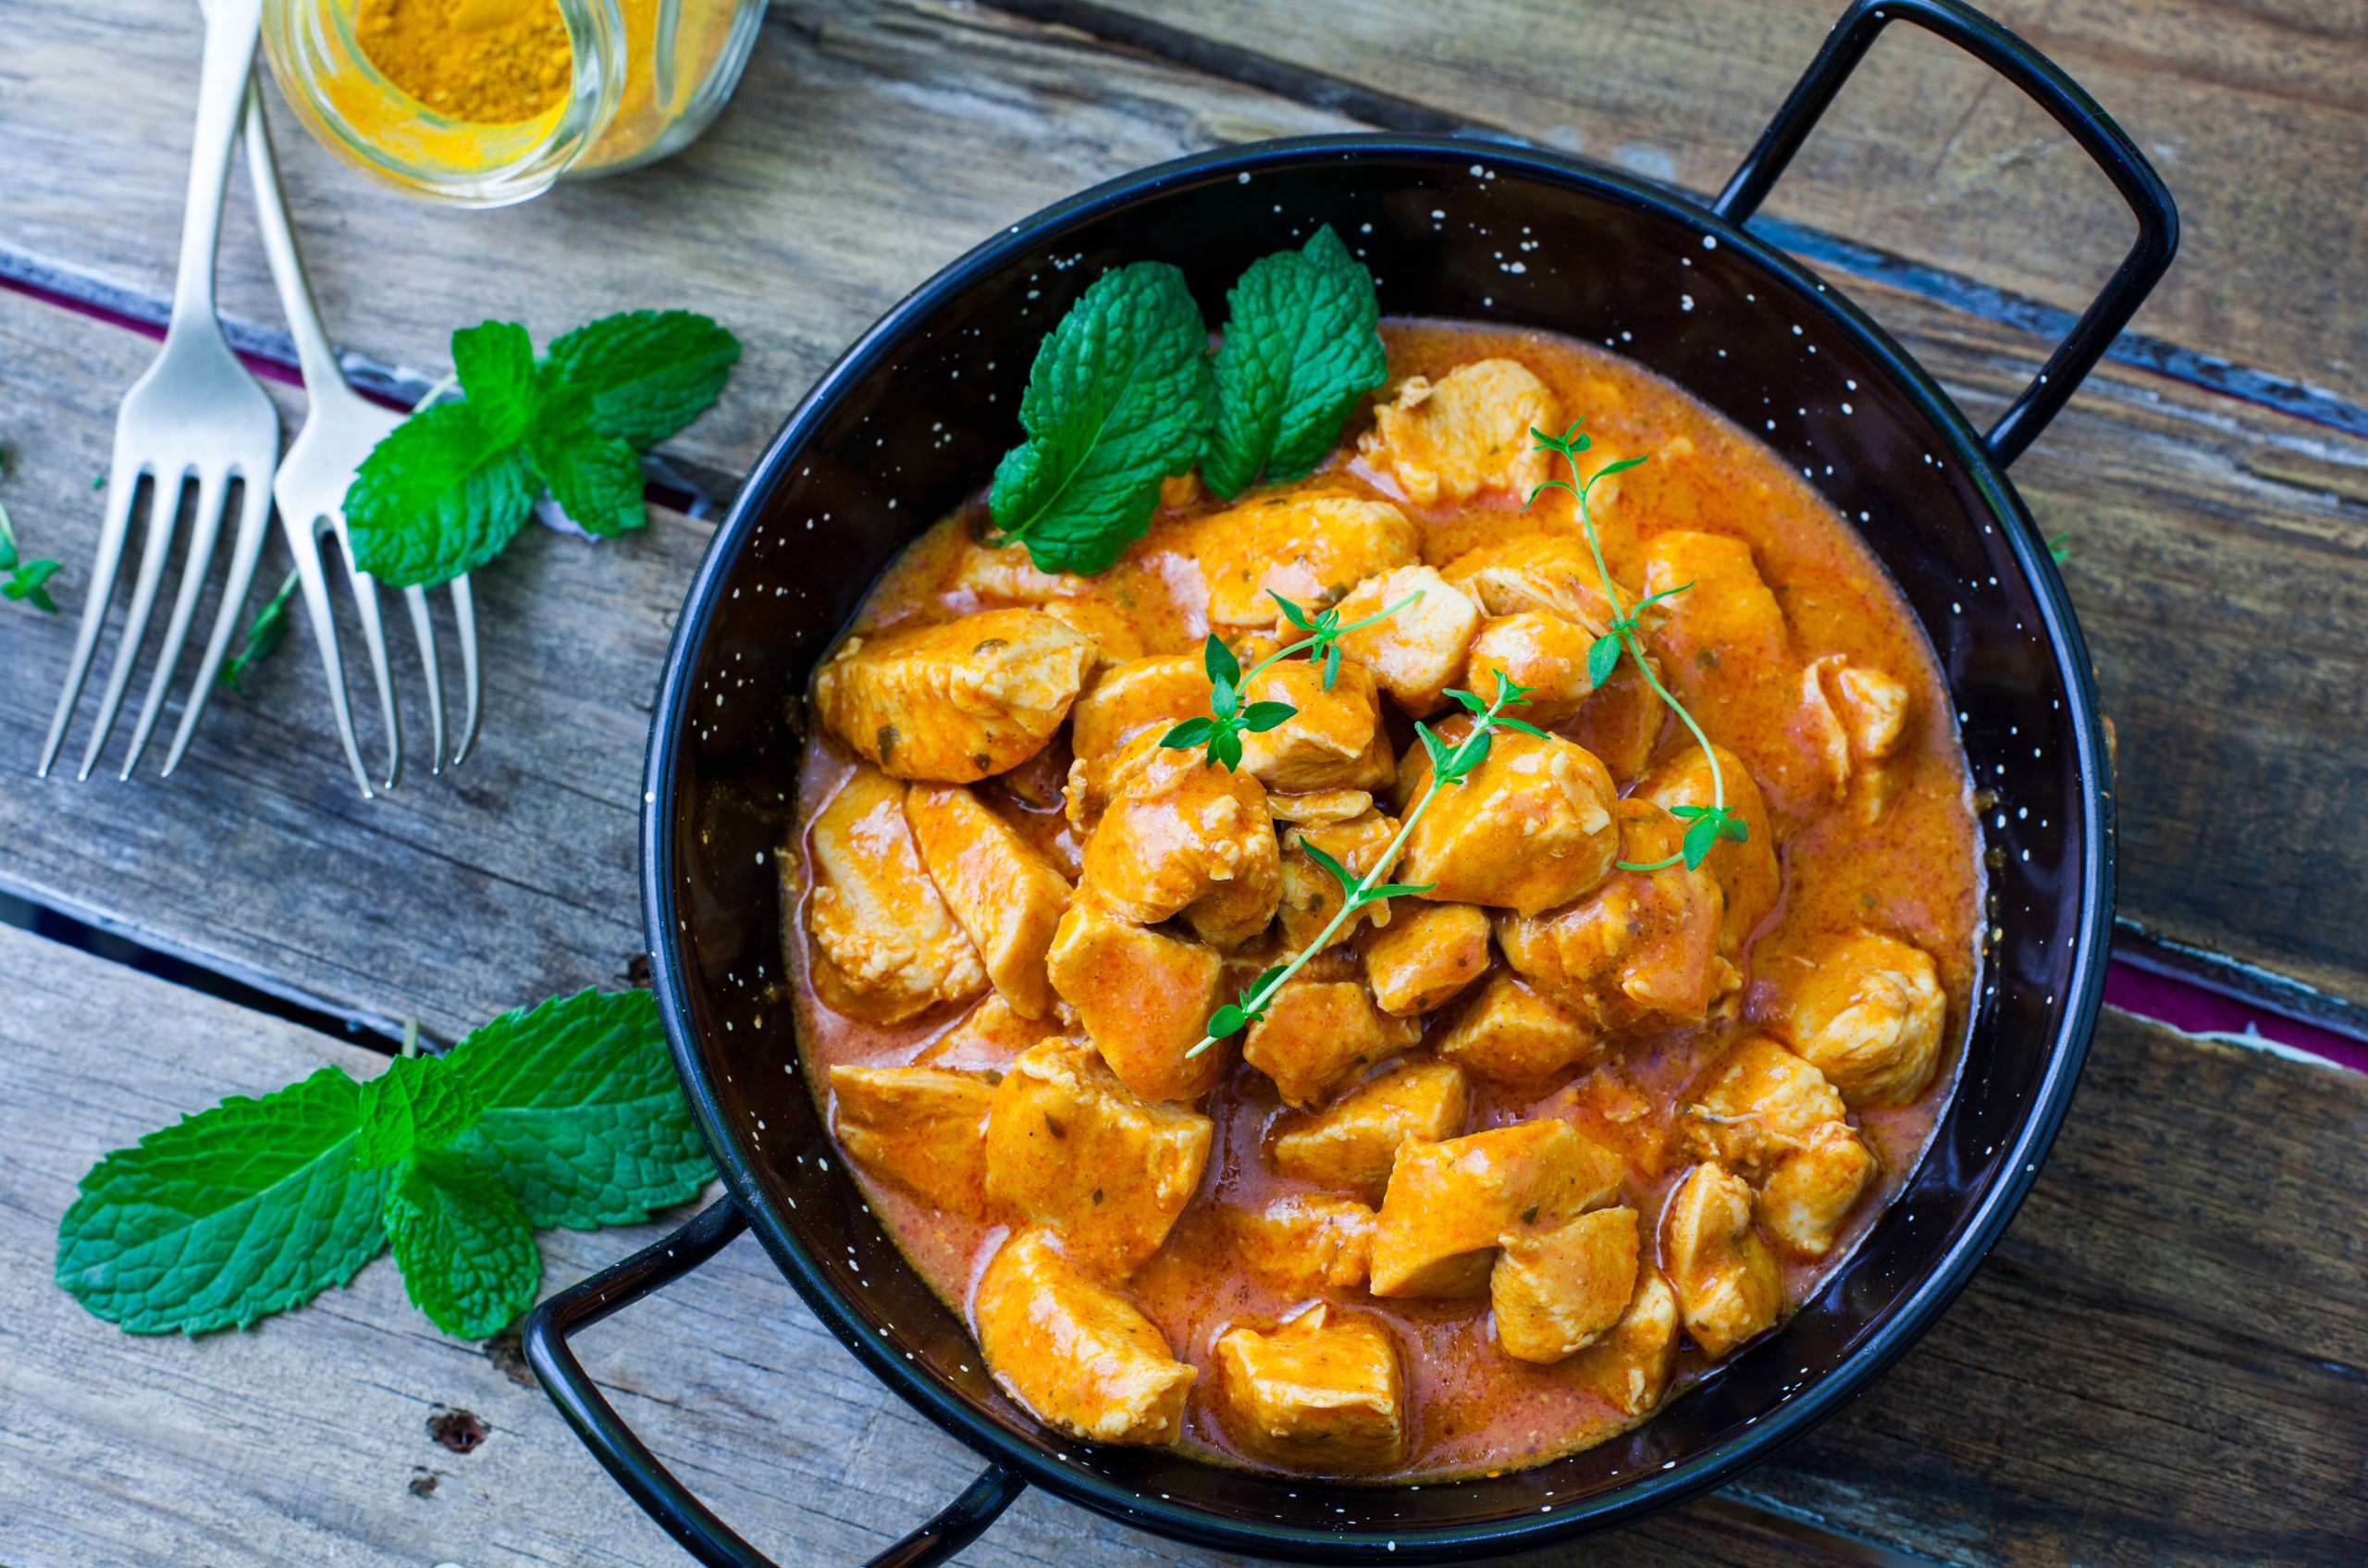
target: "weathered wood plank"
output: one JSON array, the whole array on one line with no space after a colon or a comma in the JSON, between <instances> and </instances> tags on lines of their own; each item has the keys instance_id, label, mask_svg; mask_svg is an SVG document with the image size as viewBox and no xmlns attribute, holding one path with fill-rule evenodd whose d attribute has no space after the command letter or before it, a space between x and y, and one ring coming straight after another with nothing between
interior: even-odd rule
<instances>
[{"instance_id":1,"label":"weathered wood plank","mask_svg":"<svg viewBox=\"0 0 2368 1568\"><path fill-rule=\"evenodd\" d=\"M747 352L720 407L664 450L698 485L728 497L799 390L870 321L940 265L997 228L1103 178L1224 141L1355 128L1338 117L1102 49L1026 22L934 1L782 0L774 5L734 105L690 157L596 183L563 187L526 205L492 214L439 210L386 189L329 157L267 92L295 226L335 341L425 381L443 373L452 328L488 316L525 321L539 340L610 310L656 305L703 310L741 335ZM194 93L198 13L183 0L110 0L97 6L36 0L11 9L8 57L0 61L0 145L10 149L9 201L0 214L0 265L140 314L159 311L169 291ZM280 319L238 169L225 228L219 291L226 315L276 331Z\"/></svg>"},{"instance_id":2,"label":"weathered wood plank","mask_svg":"<svg viewBox=\"0 0 2368 1568\"><path fill-rule=\"evenodd\" d=\"M2368 159L2368 18L2342 0L2258 6L2226 0L1985 0L1983 8L2021 33L2090 91L2159 166L2186 218L2183 257L2137 324L2185 345L2368 401L2368 314L2350 259L2364 244L2358 204L2337 195L2330 172ZM1703 191L1718 191L1825 37L1842 0L1684 0L1647 6L1546 0L1472 0L1445 17L1426 5L1208 0L1182 8L1149 0L1010 0L1010 9L1141 40L1141 22L1170 35L1164 47L1212 71L1257 77L1271 64L1333 78L1345 91L1305 90L1355 112L1387 115L1376 94L1425 117L1542 142ZM2044 113L1992 74L1914 29L1887 32L1774 193L1768 213L2067 308L2078 308L2118 262L2133 230L2115 195Z\"/></svg>"},{"instance_id":3,"label":"weathered wood plank","mask_svg":"<svg viewBox=\"0 0 2368 1568\"><path fill-rule=\"evenodd\" d=\"M1736 1489L1899 1549L1954 1563L2337 1562L2367 1525L2357 1485L2368 1455L2368 1336L2356 1307L2368 1283L2368 1083L2350 1075L2200 1043L2110 1014L2059 1150L2001 1252L1927 1341L1846 1414ZM371 1055L13 932L0 931L0 969L15 982L0 1027L0 1494L9 1500L8 1561L33 1568L106 1562L576 1562L671 1565L681 1558L610 1487L540 1397L476 1349L440 1338L406 1304L390 1264L253 1330L197 1340L130 1338L88 1316L48 1279L55 1226L79 1175L102 1151L227 1093L262 1093L330 1060L362 1076L377 1069ZM976 1463L861 1373L745 1241L699 1274L587 1337L584 1348L613 1400L697 1489L783 1562L852 1562L918 1520L965 1482ZM1210 1562L1215 1560L1030 1497L965 1557L977 1564ZM1775 1563L1817 1558L1807 1548L1697 1507L1586 1549L1588 1562ZM648 1231L546 1237L547 1283L561 1285L648 1240ZM438 1447L427 1423L451 1409L474 1414L490 1434L467 1454Z\"/></svg>"}]
</instances>

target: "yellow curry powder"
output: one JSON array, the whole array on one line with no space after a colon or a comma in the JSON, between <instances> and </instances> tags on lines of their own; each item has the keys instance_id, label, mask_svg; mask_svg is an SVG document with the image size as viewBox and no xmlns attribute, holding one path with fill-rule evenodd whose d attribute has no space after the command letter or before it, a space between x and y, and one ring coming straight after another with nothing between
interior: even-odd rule
<instances>
[{"instance_id":1,"label":"yellow curry powder","mask_svg":"<svg viewBox=\"0 0 2368 1568\"><path fill-rule=\"evenodd\" d=\"M556 0L359 0L356 35L363 51L379 71L409 95L450 118L481 124L507 124L532 119L555 106L569 92L573 74L572 45Z\"/></svg>"}]
</instances>

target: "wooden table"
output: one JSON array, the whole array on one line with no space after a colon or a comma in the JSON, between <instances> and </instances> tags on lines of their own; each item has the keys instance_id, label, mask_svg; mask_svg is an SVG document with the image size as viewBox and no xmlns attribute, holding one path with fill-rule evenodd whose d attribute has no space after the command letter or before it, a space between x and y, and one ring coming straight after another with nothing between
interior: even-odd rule
<instances>
[{"instance_id":1,"label":"wooden table","mask_svg":"<svg viewBox=\"0 0 2368 1568\"><path fill-rule=\"evenodd\" d=\"M107 1563L672 1563L683 1561L580 1451L506 1347L444 1340L404 1303L390 1266L245 1334L135 1340L85 1315L48 1280L56 1219L96 1154L230 1091L265 1091L327 1059L367 1072L409 1017L438 1040L546 993L623 981L640 943L633 885L638 756L659 660L711 515L799 390L897 295L993 228L1099 178L1245 137L1381 126L1532 139L1702 191L1716 187L1823 34L1831 0L1664 3L1046 0L776 0L734 107L687 155L496 215L438 213L379 191L279 121L296 219L335 335L381 389L417 389L442 370L452 327L496 315L549 333L629 304L695 306L727 323L749 349L720 409L662 451L665 481L697 504L598 548L536 531L478 582L490 713L477 757L364 804L345 777L311 649L293 646L211 716L176 782L34 782L27 774L61 677L73 622L0 605L0 890L105 933L92 952L0 929L0 1561L25 1568ZM2015 471L2044 529L2071 537L2068 574L2120 735L2125 949L2354 1032L2368 1021L2368 246L2358 193L2368 154L2368 18L2340 0L2004 0L1993 7L2092 89L2158 162L2188 217L2186 253L2111 362ZM2010 1235L1940 1327L1847 1414L1723 1494L1585 1549L1586 1561L2026 1562L2360 1562L2368 1523L2368 1080L2109 1012L2063 1139ZM194 80L195 9L183 0L18 0L0 57L0 273L36 290L0 291L0 500L76 597L88 574L114 408L165 311ZM1881 317L1980 419L2015 388L2127 242L2126 220L2066 141L2010 91L1930 41L1893 34L1845 93L1762 221ZM860 1372L743 1241L717 1266L584 1341L611 1397L694 1488L784 1562L848 1562L879 1549L961 1486L975 1463ZM1030 1495L965 1561L1199 1563L1209 1559ZM241 186L233 187L221 296L245 347L289 359ZM566 1283L648 1236L548 1236L547 1278ZM233 982L211 994L127 967L132 945Z\"/></svg>"}]
</instances>

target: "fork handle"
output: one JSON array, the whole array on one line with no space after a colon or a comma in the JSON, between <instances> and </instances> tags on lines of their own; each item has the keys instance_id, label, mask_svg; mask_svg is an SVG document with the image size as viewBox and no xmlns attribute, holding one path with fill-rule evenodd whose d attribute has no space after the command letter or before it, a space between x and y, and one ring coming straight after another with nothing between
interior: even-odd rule
<instances>
[{"instance_id":1,"label":"fork handle","mask_svg":"<svg viewBox=\"0 0 2368 1568\"><path fill-rule=\"evenodd\" d=\"M216 311L215 274L225 189L244 93L259 37L261 0L202 0L206 20L196 119L175 290L173 329L220 328Z\"/></svg>"},{"instance_id":2,"label":"fork handle","mask_svg":"<svg viewBox=\"0 0 2368 1568\"><path fill-rule=\"evenodd\" d=\"M307 394L317 404L341 392L352 395L336 352L326 332L292 230L263 106L260 83L251 78L244 99L244 141L261 233L269 267L297 353Z\"/></svg>"}]
</instances>

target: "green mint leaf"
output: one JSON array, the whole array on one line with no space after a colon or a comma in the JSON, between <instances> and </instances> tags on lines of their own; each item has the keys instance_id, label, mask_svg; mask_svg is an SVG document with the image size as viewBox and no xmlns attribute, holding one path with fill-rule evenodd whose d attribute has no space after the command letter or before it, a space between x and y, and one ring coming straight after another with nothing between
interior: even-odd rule
<instances>
[{"instance_id":1,"label":"green mint leaf","mask_svg":"<svg viewBox=\"0 0 2368 1568\"><path fill-rule=\"evenodd\" d=\"M425 1152L450 1144L477 1121L482 1106L472 1084L435 1056L395 1057L384 1073L362 1085L361 1124L354 1150L355 1164L366 1168L392 1167Z\"/></svg>"},{"instance_id":2,"label":"green mint leaf","mask_svg":"<svg viewBox=\"0 0 2368 1568\"><path fill-rule=\"evenodd\" d=\"M496 1174L471 1165L450 1151L430 1151L405 1164L386 1194L383 1221L409 1296L442 1331L459 1338L484 1339L500 1331L533 1305L541 1275L541 1264L531 1228L516 1199Z\"/></svg>"},{"instance_id":3,"label":"green mint leaf","mask_svg":"<svg viewBox=\"0 0 2368 1568\"><path fill-rule=\"evenodd\" d=\"M1232 651L1215 634L1209 634L1204 644L1203 668L1213 682L1239 683L1241 673L1239 662Z\"/></svg>"},{"instance_id":4,"label":"green mint leaf","mask_svg":"<svg viewBox=\"0 0 2368 1568\"><path fill-rule=\"evenodd\" d=\"M1259 480L1285 481L1305 475L1331 451L1350 413L1387 375L1387 356L1377 331L1378 309L1371 276L1327 226L1317 230L1301 250L1274 253L1252 263L1228 294L1229 314L1214 367L1217 396L1216 426L1202 471L1213 489L1228 500Z\"/></svg>"},{"instance_id":5,"label":"green mint leaf","mask_svg":"<svg viewBox=\"0 0 2368 1568\"><path fill-rule=\"evenodd\" d=\"M1682 841L1682 851L1686 867L1690 870L1698 868L1720 837L1720 817L1713 811L1697 818L1687 828Z\"/></svg>"},{"instance_id":6,"label":"green mint leaf","mask_svg":"<svg viewBox=\"0 0 2368 1568\"><path fill-rule=\"evenodd\" d=\"M1207 717L1197 717L1180 722L1163 736L1160 744L1166 748L1189 749L1202 745L1209 738L1215 728L1214 721Z\"/></svg>"},{"instance_id":7,"label":"green mint leaf","mask_svg":"<svg viewBox=\"0 0 2368 1568\"><path fill-rule=\"evenodd\" d=\"M653 1212L693 1200L713 1171L676 1076L654 998L648 991L586 991L488 1019L450 1049L441 1063L448 1075L467 1083L483 1110L453 1151L500 1173L532 1224L576 1228L644 1222Z\"/></svg>"},{"instance_id":8,"label":"green mint leaf","mask_svg":"<svg viewBox=\"0 0 2368 1568\"><path fill-rule=\"evenodd\" d=\"M60 1220L55 1278L93 1314L131 1332L200 1331L249 1324L350 1279L386 1243L380 1215L388 1182L384 1173L357 1169L352 1155L360 1123L360 1090L342 1071L327 1066L305 1080L260 1098L237 1096L142 1138L135 1147L110 1153L81 1179L80 1195Z\"/></svg>"},{"instance_id":9,"label":"green mint leaf","mask_svg":"<svg viewBox=\"0 0 2368 1568\"><path fill-rule=\"evenodd\" d=\"M741 345L730 332L707 316L682 311L654 312L644 310L608 316L556 339L549 346L545 384L546 423L559 428L583 425L600 435L643 450L676 433L716 401L741 352Z\"/></svg>"},{"instance_id":10,"label":"green mint leaf","mask_svg":"<svg viewBox=\"0 0 2368 1568\"><path fill-rule=\"evenodd\" d=\"M283 643L290 628L289 605L300 579L292 570L271 599L256 612L248 625L245 645L225 664L216 676L216 685L231 687L244 697L250 696L240 678L255 665L271 656Z\"/></svg>"},{"instance_id":11,"label":"green mint leaf","mask_svg":"<svg viewBox=\"0 0 2368 1568\"><path fill-rule=\"evenodd\" d=\"M536 414L539 401L536 361L527 329L519 324L490 321L455 331L450 339L455 374L478 423L491 439L506 444L519 440Z\"/></svg>"},{"instance_id":12,"label":"green mint leaf","mask_svg":"<svg viewBox=\"0 0 2368 1568\"><path fill-rule=\"evenodd\" d=\"M1210 1017L1204 1027L1204 1032L1212 1039L1223 1039L1242 1030L1250 1021L1248 1014L1240 1006L1229 1004L1219 1006Z\"/></svg>"},{"instance_id":13,"label":"green mint leaf","mask_svg":"<svg viewBox=\"0 0 2368 1568\"><path fill-rule=\"evenodd\" d=\"M1204 324L1178 269L1166 264L1144 262L1117 268L1094 282L1044 340L1034 361L1019 414L1028 438L999 462L989 494L990 512L1001 536L1024 541L1038 570L1091 574L1104 570L1148 525L1164 478L1187 472L1201 456L1215 407Z\"/></svg>"},{"instance_id":14,"label":"green mint leaf","mask_svg":"<svg viewBox=\"0 0 2368 1568\"><path fill-rule=\"evenodd\" d=\"M529 436L527 450L536 471L568 518L596 537L613 537L647 524L644 478L637 453L625 440L582 427L560 433L538 427Z\"/></svg>"},{"instance_id":15,"label":"green mint leaf","mask_svg":"<svg viewBox=\"0 0 2368 1568\"><path fill-rule=\"evenodd\" d=\"M531 512L536 490L535 473L516 441L486 427L469 401L436 404L413 415L383 438L362 463L344 500L357 565L391 586L438 584L484 565L507 545Z\"/></svg>"},{"instance_id":16,"label":"green mint leaf","mask_svg":"<svg viewBox=\"0 0 2368 1568\"><path fill-rule=\"evenodd\" d=\"M1286 702L1262 701L1251 704L1242 711L1241 726L1253 733L1264 733L1297 716L1297 709Z\"/></svg>"},{"instance_id":17,"label":"green mint leaf","mask_svg":"<svg viewBox=\"0 0 2368 1568\"><path fill-rule=\"evenodd\" d=\"M1622 649L1621 640L1617 634L1606 633L1591 643L1587 657L1587 673L1591 687L1599 689L1609 681L1616 669Z\"/></svg>"},{"instance_id":18,"label":"green mint leaf","mask_svg":"<svg viewBox=\"0 0 2368 1568\"><path fill-rule=\"evenodd\" d=\"M1314 842L1302 836L1298 846L1330 874L1347 893L1353 894L1358 879L1342 863Z\"/></svg>"}]
</instances>

